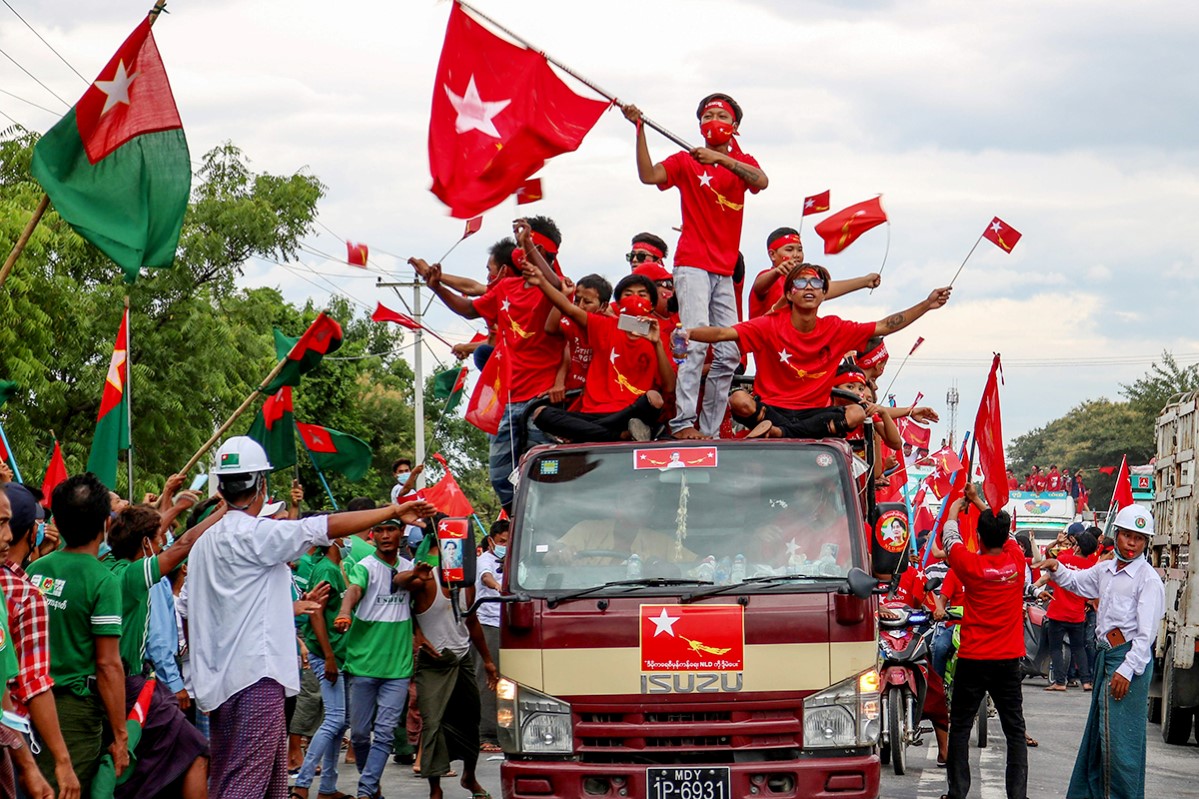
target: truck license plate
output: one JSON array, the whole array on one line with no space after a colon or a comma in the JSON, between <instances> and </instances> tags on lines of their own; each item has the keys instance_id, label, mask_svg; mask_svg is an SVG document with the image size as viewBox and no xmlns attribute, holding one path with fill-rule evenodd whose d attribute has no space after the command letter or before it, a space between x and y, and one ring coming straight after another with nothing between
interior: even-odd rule
<instances>
[{"instance_id":1,"label":"truck license plate","mask_svg":"<svg viewBox=\"0 0 1199 799\"><path fill-rule=\"evenodd\" d=\"M732 799L730 769L726 767L676 768L647 768L647 799Z\"/></svg>"}]
</instances>

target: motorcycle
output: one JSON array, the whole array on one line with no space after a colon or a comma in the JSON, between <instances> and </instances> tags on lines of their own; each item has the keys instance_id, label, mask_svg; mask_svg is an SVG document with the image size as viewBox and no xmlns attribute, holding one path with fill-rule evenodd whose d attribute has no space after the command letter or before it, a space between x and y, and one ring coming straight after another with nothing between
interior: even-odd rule
<instances>
[{"instance_id":1,"label":"motorcycle","mask_svg":"<svg viewBox=\"0 0 1199 799\"><path fill-rule=\"evenodd\" d=\"M1026 653L1021 660L1022 677L1050 677L1050 649L1046 625L1047 606L1044 602L1026 599L1024 605L1023 624Z\"/></svg>"},{"instance_id":2,"label":"motorcycle","mask_svg":"<svg viewBox=\"0 0 1199 799\"><path fill-rule=\"evenodd\" d=\"M886 615L880 613L881 693L882 725L879 743L880 760L884 765L890 762L897 776L906 772L906 747L924 745L922 736L933 728L920 725L927 695L933 627L930 623L930 614L923 610L888 604Z\"/></svg>"}]
</instances>

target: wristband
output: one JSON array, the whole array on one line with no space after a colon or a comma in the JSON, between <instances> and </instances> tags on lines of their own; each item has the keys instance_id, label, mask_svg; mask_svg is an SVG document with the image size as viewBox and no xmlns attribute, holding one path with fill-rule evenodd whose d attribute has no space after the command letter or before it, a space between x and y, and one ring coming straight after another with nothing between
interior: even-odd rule
<instances>
[{"instance_id":1,"label":"wristband","mask_svg":"<svg viewBox=\"0 0 1199 799\"><path fill-rule=\"evenodd\" d=\"M350 616L340 615L335 618L335 624L344 620L345 621L352 624L352 619Z\"/></svg>"}]
</instances>

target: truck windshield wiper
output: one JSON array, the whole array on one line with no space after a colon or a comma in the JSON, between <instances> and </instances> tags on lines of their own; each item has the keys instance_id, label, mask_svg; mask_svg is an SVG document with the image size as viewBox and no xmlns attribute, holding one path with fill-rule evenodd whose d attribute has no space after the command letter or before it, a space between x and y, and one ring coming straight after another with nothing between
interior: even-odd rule
<instances>
[{"instance_id":1,"label":"truck windshield wiper","mask_svg":"<svg viewBox=\"0 0 1199 799\"><path fill-rule=\"evenodd\" d=\"M652 577L605 582L600 585L547 598L547 606L553 608L562 602L586 596L609 588L630 587L657 587L687 585L711 585L713 581L685 578Z\"/></svg>"},{"instance_id":2,"label":"truck windshield wiper","mask_svg":"<svg viewBox=\"0 0 1199 799\"><path fill-rule=\"evenodd\" d=\"M694 591L680 597L680 602L687 603L699 598L725 593L749 585L773 582L817 580L840 580L846 578L820 575L796 574L785 574L783 575L766 575L747 578L740 582L718 586L708 589Z\"/></svg>"}]
</instances>

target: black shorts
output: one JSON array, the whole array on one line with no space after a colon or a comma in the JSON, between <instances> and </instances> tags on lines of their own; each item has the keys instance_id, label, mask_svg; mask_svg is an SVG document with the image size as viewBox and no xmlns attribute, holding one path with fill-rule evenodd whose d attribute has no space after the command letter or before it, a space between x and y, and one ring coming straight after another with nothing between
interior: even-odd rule
<instances>
[{"instance_id":1,"label":"black shorts","mask_svg":"<svg viewBox=\"0 0 1199 799\"><path fill-rule=\"evenodd\" d=\"M761 420L766 419L783 431L783 436L789 438L822 438L835 437L844 438L848 431L844 406L836 406L819 408L793 409L780 408L763 403L758 395L754 395L755 409L752 416L733 415L734 420L746 427L752 428Z\"/></svg>"}]
</instances>

